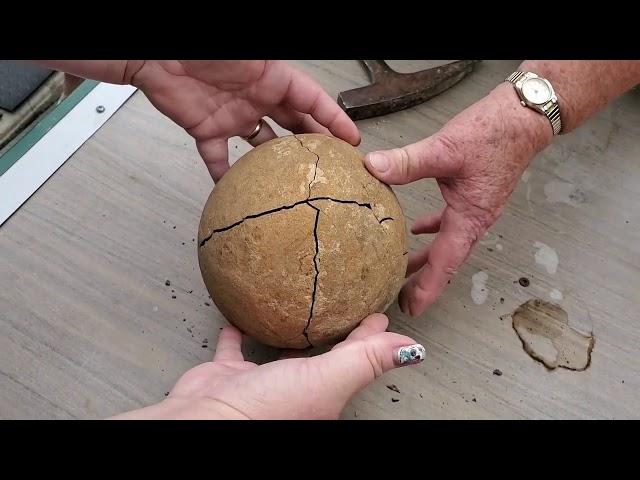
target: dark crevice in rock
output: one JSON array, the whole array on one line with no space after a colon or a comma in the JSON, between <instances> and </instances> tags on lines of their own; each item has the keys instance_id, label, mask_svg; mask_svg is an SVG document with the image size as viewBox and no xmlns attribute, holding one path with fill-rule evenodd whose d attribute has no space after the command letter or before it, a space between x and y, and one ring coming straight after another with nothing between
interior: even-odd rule
<instances>
[{"instance_id":1,"label":"dark crevice in rock","mask_svg":"<svg viewBox=\"0 0 640 480\"><path fill-rule=\"evenodd\" d=\"M407 255L409 252L407 251L403 253L403 256Z\"/></svg>"},{"instance_id":2,"label":"dark crevice in rock","mask_svg":"<svg viewBox=\"0 0 640 480\"><path fill-rule=\"evenodd\" d=\"M318 263L319 248L318 233L318 226L320 213L319 209L310 203L306 203L316 211L316 215L313 232L315 243L315 254L313 259L315 272L312 294L312 296L309 316L303 334L310 346L313 347L308 335L308 330L312 321L315 302L319 272Z\"/></svg>"},{"instance_id":3,"label":"dark crevice in rock","mask_svg":"<svg viewBox=\"0 0 640 480\"><path fill-rule=\"evenodd\" d=\"M329 197L313 197L315 198L310 198L309 201L322 200L326 200L338 203L350 204L354 204L359 206L364 207L372 211L372 207L370 203L362 203L352 200L348 200L336 199Z\"/></svg>"},{"instance_id":4,"label":"dark crevice in rock","mask_svg":"<svg viewBox=\"0 0 640 480\"><path fill-rule=\"evenodd\" d=\"M301 139L299 139L295 134L294 137L299 142L301 146L311 153L316 156L316 160L313 178L310 182L308 186L308 195L307 200L309 200L311 196L311 192L312 186L315 181L317 173L318 167L318 165L320 158L318 154L314 152L305 145L304 144Z\"/></svg>"},{"instance_id":5,"label":"dark crevice in rock","mask_svg":"<svg viewBox=\"0 0 640 480\"><path fill-rule=\"evenodd\" d=\"M231 229L243 223L245 220L257 218L284 210L292 209L302 204L308 204L312 201L326 200L338 203L348 204L352 204L367 208L372 211L372 205L368 203L362 203L352 200L335 199L330 197L314 197L299 201L292 204L283 206L258 213L249 215L230 225L213 230L213 232L204 238L200 243L200 247L202 247L212 238L213 234L223 232Z\"/></svg>"},{"instance_id":6,"label":"dark crevice in rock","mask_svg":"<svg viewBox=\"0 0 640 480\"><path fill-rule=\"evenodd\" d=\"M246 220L260 217L274 213L284 210L291 209L297 206L306 202L306 200L302 200L293 204L279 207L269 210L255 214L251 214L232 224L228 226L213 230L213 233L219 233L228 230L237 226L244 222Z\"/></svg>"},{"instance_id":7,"label":"dark crevice in rock","mask_svg":"<svg viewBox=\"0 0 640 480\"><path fill-rule=\"evenodd\" d=\"M202 247L206 244L206 242L212 238L213 234L214 233L212 233L207 236L200 242L199 246Z\"/></svg>"},{"instance_id":8,"label":"dark crevice in rock","mask_svg":"<svg viewBox=\"0 0 640 480\"><path fill-rule=\"evenodd\" d=\"M391 220L391 221L395 220L391 217L386 217L380 220L379 221L380 225L381 224L386 221Z\"/></svg>"},{"instance_id":9,"label":"dark crevice in rock","mask_svg":"<svg viewBox=\"0 0 640 480\"><path fill-rule=\"evenodd\" d=\"M307 200L303 200L293 204L280 207L269 210L255 214L251 214L232 224L225 227L214 229L212 233L203 239L200 243L200 247L204 246L208 240L210 240L213 234L223 232L231 229L241 224L246 220L260 217L284 210L291 209L299 205L307 202Z\"/></svg>"}]
</instances>

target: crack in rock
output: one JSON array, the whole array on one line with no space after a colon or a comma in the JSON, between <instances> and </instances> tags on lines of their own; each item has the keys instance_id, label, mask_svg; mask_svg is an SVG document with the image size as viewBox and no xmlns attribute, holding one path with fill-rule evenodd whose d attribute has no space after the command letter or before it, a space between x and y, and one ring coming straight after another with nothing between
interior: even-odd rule
<instances>
[{"instance_id":1,"label":"crack in rock","mask_svg":"<svg viewBox=\"0 0 640 480\"><path fill-rule=\"evenodd\" d=\"M302 147L311 153L316 156L316 160L313 177L308 186L308 190L309 192L307 198L307 200L309 200L311 196L311 191L313 183L315 182L318 168L318 164L320 160L320 159L319 155L315 152L314 152L301 141L303 140L299 139L295 134L293 138L296 138Z\"/></svg>"},{"instance_id":2,"label":"crack in rock","mask_svg":"<svg viewBox=\"0 0 640 480\"><path fill-rule=\"evenodd\" d=\"M317 260L319 253L318 226L320 213L320 209L310 203L306 203L316 211L316 215L313 233L315 242L315 254L313 258L315 273L312 294L309 317L303 333L309 345L313 348L313 345L308 336L308 331L313 317L313 313L316 297L317 285L319 274L319 270Z\"/></svg>"},{"instance_id":3,"label":"crack in rock","mask_svg":"<svg viewBox=\"0 0 640 480\"><path fill-rule=\"evenodd\" d=\"M230 225L216 229L214 229L212 233L205 237L204 237L199 246L202 247L212 238L213 234L223 232L231 229L241 224L246 220L257 218L284 210L292 209L303 204L307 204L312 201L326 200L338 203L348 204L352 204L367 208L373 212L371 204L367 203L362 203L352 200L335 199L330 197L315 197L299 201L292 204L283 206L258 213L249 215Z\"/></svg>"},{"instance_id":4,"label":"crack in rock","mask_svg":"<svg viewBox=\"0 0 640 480\"><path fill-rule=\"evenodd\" d=\"M205 237L201 242L199 246L200 247L202 248L212 237L214 233L213 231L212 233Z\"/></svg>"},{"instance_id":5,"label":"crack in rock","mask_svg":"<svg viewBox=\"0 0 640 480\"><path fill-rule=\"evenodd\" d=\"M386 221L391 220L391 221L395 220L391 217L386 217L380 220L379 221L380 225L381 224Z\"/></svg>"}]
</instances>

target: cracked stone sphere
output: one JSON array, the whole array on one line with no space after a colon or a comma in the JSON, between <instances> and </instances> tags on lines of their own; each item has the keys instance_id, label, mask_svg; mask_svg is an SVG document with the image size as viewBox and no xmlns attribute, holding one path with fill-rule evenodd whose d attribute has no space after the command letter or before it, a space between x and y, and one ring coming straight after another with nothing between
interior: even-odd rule
<instances>
[{"instance_id":1,"label":"cracked stone sphere","mask_svg":"<svg viewBox=\"0 0 640 480\"><path fill-rule=\"evenodd\" d=\"M319 134L305 134L274 139L252 150L237 161L214 188L204 208L198 234L199 262L203 278L212 299L225 318L246 334L265 344L282 348L301 348L331 344L343 339L368 315L386 310L395 299L403 283L407 264L405 220L399 203L391 188L379 181L366 170L360 150L338 139Z\"/></svg>"}]
</instances>

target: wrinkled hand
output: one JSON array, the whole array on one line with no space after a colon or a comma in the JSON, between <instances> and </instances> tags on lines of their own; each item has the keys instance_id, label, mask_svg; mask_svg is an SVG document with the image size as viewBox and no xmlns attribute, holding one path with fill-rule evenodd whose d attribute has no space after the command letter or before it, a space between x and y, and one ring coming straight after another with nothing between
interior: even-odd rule
<instances>
[{"instance_id":1,"label":"wrinkled hand","mask_svg":"<svg viewBox=\"0 0 640 480\"><path fill-rule=\"evenodd\" d=\"M446 205L442 211L427 214L417 219L411 229L414 234L437 234L432 244L410 255L407 272L410 277L400 294L399 303L402 311L414 316L420 314L436 300L450 279L467 258L472 248L501 214L520 177L532 158L552 140L551 126L545 117L521 106L512 86L503 83L486 97L457 115L440 130L429 138L403 148L371 153L366 156L367 168L380 180L389 184L404 184L425 178L436 178Z\"/></svg>"},{"instance_id":2,"label":"wrinkled hand","mask_svg":"<svg viewBox=\"0 0 640 480\"><path fill-rule=\"evenodd\" d=\"M233 327L226 327L220 334L214 360L196 367L184 374L164 401L157 405L116 417L124 419L336 419L352 396L386 372L398 366L409 365L424 360L424 349L409 337L384 331L388 324L387 316L375 314L366 319L344 340L327 353L309 358L286 358L260 366L244 360L241 350L242 335ZM408 354L420 355L420 360L411 360L402 355L403 362L398 361L398 352L401 348Z\"/></svg>"},{"instance_id":3,"label":"wrinkled hand","mask_svg":"<svg viewBox=\"0 0 640 480\"><path fill-rule=\"evenodd\" d=\"M235 136L247 137L251 134L261 118L268 116L284 128L295 133L319 133L332 134L354 145L359 145L360 137L356 126L325 91L309 76L284 62L278 61L151 61L128 61L124 81L140 88L156 108L180 125L196 140L197 147L215 182L228 170L228 138ZM259 135L250 142L254 146L276 137L271 128L265 124Z\"/></svg>"}]
</instances>

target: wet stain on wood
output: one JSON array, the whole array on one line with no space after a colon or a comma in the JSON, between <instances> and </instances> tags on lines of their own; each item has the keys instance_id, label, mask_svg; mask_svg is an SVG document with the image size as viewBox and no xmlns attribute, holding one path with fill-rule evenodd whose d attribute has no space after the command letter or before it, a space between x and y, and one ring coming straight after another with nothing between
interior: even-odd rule
<instances>
[{"instance_id":1,"label":"wet stain on wood","mask_svg":"<svg viewBox=\"0 0 640 480\"><path fill-rule=\"evenodd\" d=\"M535 360L545 365L547 369L552 370L559 368L577 371L585 371L591 364L591 354L595 344L593 333L585 334L569 326L567 312L558 305L538 299L532 299L519 306L511 315L513 328L522 342L524 350Z\"/></svg>"}]
</instances>

